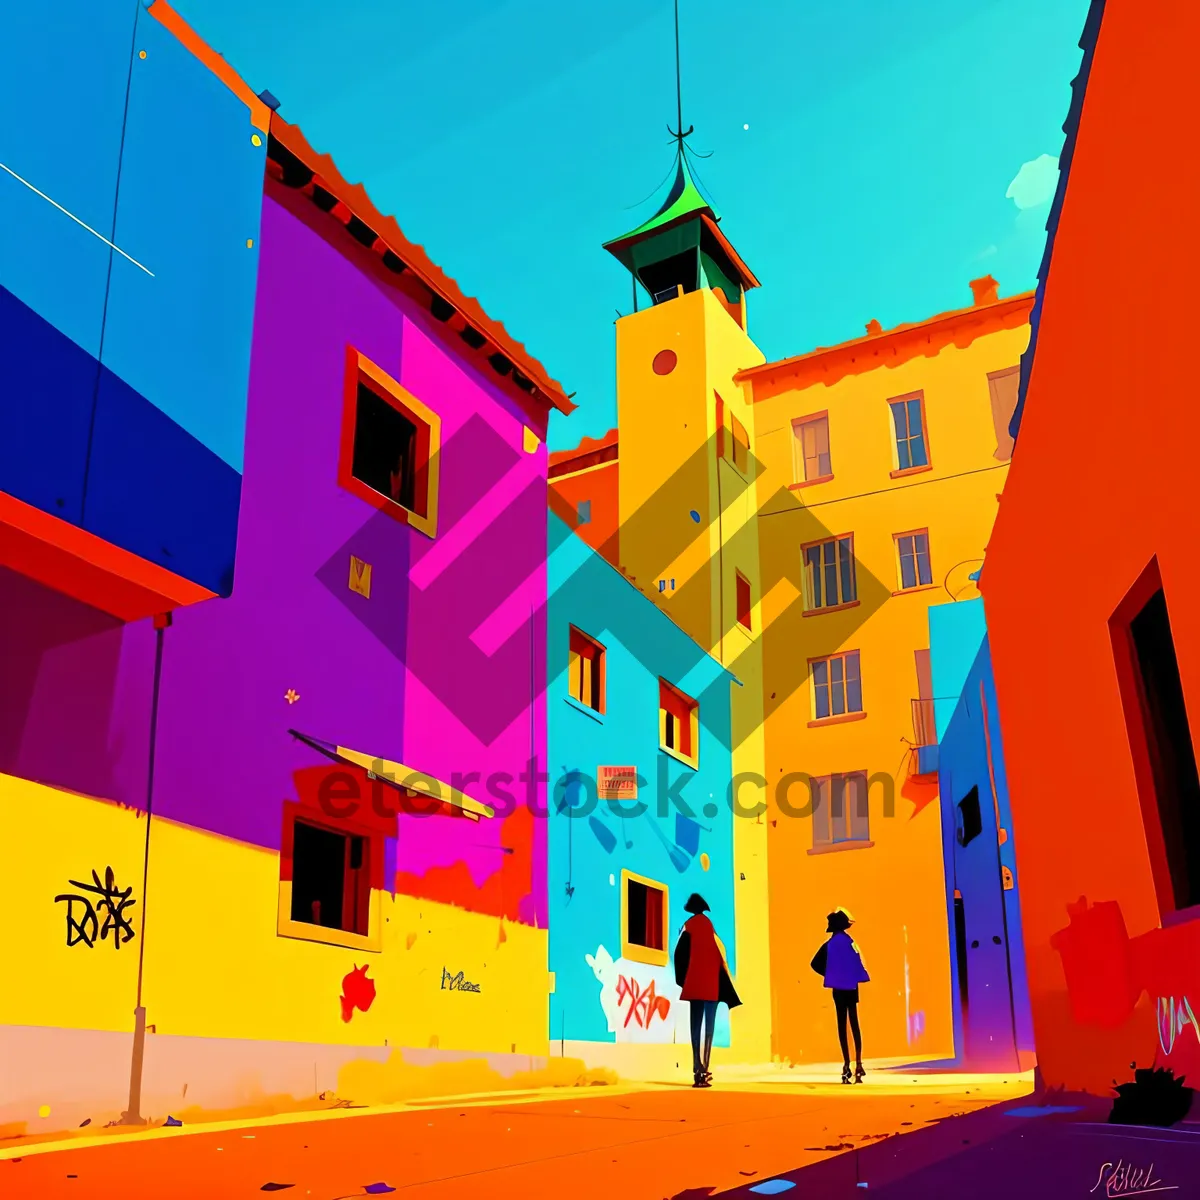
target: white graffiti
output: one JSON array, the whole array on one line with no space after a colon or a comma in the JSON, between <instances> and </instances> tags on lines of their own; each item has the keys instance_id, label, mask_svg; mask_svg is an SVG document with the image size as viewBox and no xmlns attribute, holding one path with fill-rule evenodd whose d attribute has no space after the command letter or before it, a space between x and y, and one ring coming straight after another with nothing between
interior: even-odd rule
<instances>
[{"instance_id":1,"label":"white graffiti","mask_svg":"<svg viewBox=\"0 0 1200 1200\"><path fill-rule=\"evenodd\" d=\"M1183 1033L1189 1025L1196 1031L1197 1036L1200 1040L1200 1026L1190 1005L1188 998L1184 995L1177 1003L1174 997L1159 997L1157 1001L1157 1016L1159 1039L1164 1055L1170 1055L1179 1035Z\"/></svg>"},{"instance_id":2,"label":"white graffiti","mask_svg":"<svg viewBox=\"0 0 1200 1200\"><path fill-rule=\"evenodd\" d=\"M600 986L600 1002L608 1030L618 1043L658 1044L689 1043L689 1006L679 1000L679 989L675 982L673 969L670 965L658 967L621 959L615 960L602 944L594 954L584 956Z\"/></svg>"}]
</instances>

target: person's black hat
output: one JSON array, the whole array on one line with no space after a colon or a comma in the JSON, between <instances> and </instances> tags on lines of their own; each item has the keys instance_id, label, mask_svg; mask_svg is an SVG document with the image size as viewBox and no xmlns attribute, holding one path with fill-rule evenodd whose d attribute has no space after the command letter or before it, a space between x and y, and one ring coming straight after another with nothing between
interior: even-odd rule
<instances>
[{"instance_id":1,"label":"person's black hat","mask_svg":"<svg viewBox=\"0 0 1200 1200\"><path fill-rule=\"evenodd\" d=\"M697 893L692 893L684 906L684 910L689 913L698 914L709 911L709 906L702 896Z\"/></svg>"},{"instance_id":2,"label":"person's black hat","mask_svg":"<svg viewBox=\"0 0 1200 1200\"><path fill-rule=\"evenodd\" d=\"M853 923L848 913L843 909L840 908L828 914L827 923L827 932L837 932L846 931L850 926Z\"/></svg>"}]
</instances>

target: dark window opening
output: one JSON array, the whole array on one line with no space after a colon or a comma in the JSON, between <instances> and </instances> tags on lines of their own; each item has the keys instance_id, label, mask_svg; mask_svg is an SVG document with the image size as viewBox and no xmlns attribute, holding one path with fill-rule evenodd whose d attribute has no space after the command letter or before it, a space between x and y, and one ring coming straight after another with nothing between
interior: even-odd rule
<instances>
[{"instance_id":1,"label":"dark window opening","mask_svg":"<svg viewBox=\"0 0 1200 1200\"><path fill-rule=\"evenodd\" d=\"M965 847L978 836L982 833L982 816L980 807L978 787L973 787L958 804L960 815L959 838L960 845Z\"/></svg>"},{"instance_id":2,"label":"dark window opening","mask_svg":"<svg viewBox=\"0 0 1200 1200\"><path fill-rule=\"evenodd\" d=\"M360 381L357 391L352 473L362 483L410 511L419 511L416 485L418 429L416 423Z\"/></svg>"},{"instance_id":3,"label":"dark window opening","mask_svg":"<svg viewBox=\"0 0 1200 1200\"><path fill-rule=\"evenodd\" d=\"M296 819L293 828L291 920L363 935L368 933L369 878L367 872L367 840L362 836L336 832Z\"/></svg>"},{"instance_id":4,"label":"dark window opening","mask_svg":"<svg viewBox=\"0 0 1200 1200\"><path fill-rule=\"evenodd\" d=\"M955 941L958 980L958 987L960 1007L964 1020L967 1016L969 1005L967 939L964 901L960 895L955 895L954 902Z\"/></svg>"},{"instance_id":5,"label":"dark window opening","mask_svg":"<svg viewBox=\"0 0 1200 1200\"><path fill-rule=\"evenodd\" d=\"M692 759L694 754L693 737L693 724L697 715L698 706L696 702L660 679L660 745L664 748L675 752L686 759Z\"/></svg>"},{"instance_id":6,"label":"dark window opening","mask_svg":"<svg viewBox=\"0 0 1200 1200\"><path fill-rule=\"evenodd\" d=\"M663 908L664 890L630 879L627 883L627 921L626 940L632 944L659 951L664 950Z\"/></svg>"},{"instance_id":7,"label":"dark window opening","mask_svg":"<svg viewBox=\"0 0 1200 1200\"><path fill-rule=\"evenodd\" d=\"M738 623L748 630L752 628L752 596L750 583L739 571L736 575L736 610Z\"/></svg>"},{"instance_id":8,"label":"dark window opening","mask_svg":"<svg viewBox=\"0 0 1200 1200\"><path fill-rule=\"evenodd\" d=\"M681 285L685 293L693 292L698 288L699 252L694 248L641 268L639 274L640 282L657 304L676 297L676 286Z\"/></svg>"},{"instance_id":9,"label":"dark window opening","mask_svg":"<svg viewBox=\"0 0 1200 1200\"><path fill-rule=\"evenodd\" d=\"M599 713L604 712L604 646L572 626L569 631L569 683L570 695L578 702Z\"/></svg>"},{"instance_id":10,"label":"dark window opening","mask_svg":"<svg viewBox=\"0 0 1200 1200\"><path fill-rule=\"evenodd\" d=\"M1164 592L1160 588L1129 624L1141 689L1141 709L1176 909L1200 904L1200 782Z\"/></svg>"}]
</instances>

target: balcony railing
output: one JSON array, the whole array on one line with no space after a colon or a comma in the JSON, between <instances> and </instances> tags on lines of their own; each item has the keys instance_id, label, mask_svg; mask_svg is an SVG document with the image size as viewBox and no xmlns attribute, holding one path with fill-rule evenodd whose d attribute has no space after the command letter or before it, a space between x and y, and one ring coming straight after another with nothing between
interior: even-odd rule
<instances>
[{"instance_id":1,"label":"balcony railing","mask_svg":"<svg viewBox=\"0 0 1200 1200\"><path fill-rule=\"evenodd\" d=\"M914 739L910 759L910 778L921 781L934 780L938 773L938 751L934 703L929 699L915 699L911 701Z\"/></svg>"}]
</instances>

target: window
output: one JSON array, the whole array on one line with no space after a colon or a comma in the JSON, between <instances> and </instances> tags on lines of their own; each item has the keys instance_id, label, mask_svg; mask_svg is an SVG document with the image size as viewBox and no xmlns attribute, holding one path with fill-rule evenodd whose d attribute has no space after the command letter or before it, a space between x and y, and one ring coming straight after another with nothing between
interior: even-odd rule
<instances>
[{"instance_id":1,"label":"window","mask_svg":"<svg viewBox=\"0 0 1200 1200\"><path fill-rule=\"evenodd\" d=\"M732 462L736 469L744 475L749 472L749 441L747 432L743 424L730 412Z\"/></svg>"},{"instance_id":2,"label":"window","mask_svg":"<svg viewBox=\"0 0 1200 1200\"><path fill-rule=\"evenodd\" d=\"M805 610L812 611L857 602L857 596L852 534L804 546L802 550L804 568Z\"/></svg>"},{"instance_id":3,"label":"window","mask_svg":"<svg viewBox=\"0 0 1200 1200\"><path fill-rule=\"evenodd\" d=\"M813 849L819 849L846 843L864 843L869 841L869 809L866 770L815 778L811 781L813 816Z\"/></svg>"},{"instance_id":4,"label":"window","mask_svg":"<svg viewBox=\"0 0 1200 1200\"><path fill-rule=\"evenodd\" d=\"M929 649L914 650L914 661L917 684L917 697L912 700L913 738L914 749L935 746L938 742L935 705L933 697L931 656ZM930 755L917 755L916 774L923 774L922 766L932 766Z\"/></svg>"},{"instance_id":5,"label":"window","mask_svg":"<svg viewBox=\"0 0 1200 1200\"><path fill-rule=\"evenodd\" d=\"M339 474L340 485L368 502L431 536L435 534L440 418L374 364L350 348L348 356Z\"/></svg>"},{"instance_id":6,"label":"window","mask_svg":"<svg viewBox=\"0 0 1200 1200\"><path fill-rule=\"evenodd\" d=\"M750 584L747 578L739 570L736 574L736 610L738 623L748 630L752 628L752 597Z\"/></svg>"},{"instance_id":7,"label":"window","mask_svg":"<svg viewBox=\"0 0 1200 1200\"><path fill-rule=\"evenodd\" d=\"M1125 697L1127 724L1137 720L1149 761L1153 808L1157 809L1166 854L1167 888L1175 910L1200 905L1200 780L1165 596L1160 584L1128 622L1128 635L1132 650L1135 695Z\"/></svg>"},{"instance_id":8,"label":"window","mask_svg":"<svg viewBox=\"0 0 1200 1200\"><path fill-rule=\"evenodd\" d=\"M666 885L623 869L621 874L622 888L622 957L628 960L654 965L666 965L668 960L667 941L668 917L668 890Z\"/></svg>"},{"instance_id":9,"label":"window","mask_svg":"<svg viewBox=\"0 0 1200 1200\"><path fill-rule=\"evenodd\" d=\"M793 422L794 444L794 473L796 482L813 482L832 478L828 420L827 413L799 419Z\"/></svg>"},{"instance_id":10,"label":"window","mask_svg":"<svg viewBox=\"0 0 1200 1200\"><path fill-rule=\"evenodd\" d=\"M960 845L965 848L972 841L982 833L982 816L980 805L978 787L974 785L967 794L958 804L959 816L957 834L957 839Z\"/></svg>"},{"instance_id":11,"label":"window","mask_svg":"<svg viewBox=\"0 0 1200 1200\"><path fill-rule=\"evenodd\" d=\"M1005 370L989 374L988 378L992 415L996 441L996 448L993 456L1000 461L1010 461L1015 443L1008 429L1017 404L1020 378L1020 367L1012 367Z\"/></svg>"},{"instance_id":12,"label":"window","mask_svg":"<svg viewBox=\"0 0 1200 1200\"><path fill-rule=\"evenodd\" d=\"M743 476L749 477L749 437L746 428L729 409L719 393L714 392L717 441L717 456L727 458ZM728 411L728 428L725 418Z\"/></svg>"},{"instance_id":13,"label":"window","mask_svg":"<svg viewBox=\"0 0 1200 1200\"><path fill-rule=\"evenodd\" d=\"M591 499L579 501L576 506L577 524L582 525L591 523Z\"/></svg>"},{"instance_id":14,"label":"window","mask_svg":"<svg viewBox=\"0 0 1200 1200\"><path fill-rule=\"evenodd\" d=\"M660 678L660 747L695 767L697 760L698 720L698 703Z\"/></svg>"},{"instance_id":15,"label":"window","mask_svg":"<svg viewBox=\"0 0 1200 1200\"><path fill-rule=\"evenodd\" d=\"M899 591L906 591L931 585L932 579L929 551L928 530L919 530L906 533L894 535L898 559Z\"/></svg>"},{"instance_id":16,"label":"window","mask_svg":"<svg viewBox=\"0 0 1200 1200\"><path fill-rule=\"evenodd\" d=\"M810 660L812 675L814 720L821 720L863 712L858 651L847 651L824 658Z\"/></svg>"},{"instance_id":17,"label":"window","mask_svg":"<svg viewBox=\"0 0 1200 1200\"><path fill-rule=\"evenodd\" d=\"M925 432L923 405L923 394L919 393L913 396L894 399L889 402L892 415L896 448L896 474L928 467L929 463Z\"/></svg>"},{"instance_id":18,"label":"window","mask_svg":"<svg viewBox=\"0 0 1200 1200\"><path fill-rule=\"evenodd\" d=\"M368 839L365 835L337 831L308 820L295 819L292 826L292 878L290 915L292 921L363 936L368 935L370 898Z\"/></svg>"},{"instance_id":19,"label":"window","mask_svg":"<svg viewBox=\"0 0 1200 1200\"><path fill-rule=\"evenodd\" d=\"M569 632L569 694L577 702L599 713L604 713L604 646L571 625Z\"/></svg>"}]
</instances>

